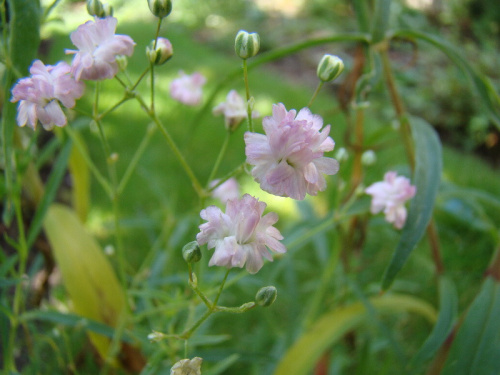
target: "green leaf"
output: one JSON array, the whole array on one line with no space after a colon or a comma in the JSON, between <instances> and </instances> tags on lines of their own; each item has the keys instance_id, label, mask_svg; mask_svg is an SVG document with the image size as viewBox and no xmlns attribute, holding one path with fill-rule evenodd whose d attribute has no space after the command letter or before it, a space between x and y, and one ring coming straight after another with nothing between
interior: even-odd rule
<instances>
[{"instance_id":1,"label":"green leaf","mask_svg":"<svg viewBox=\"0 0 500 375\"><path fill-rule=\"evenodd\" d=\"M27 247L31 247L36 239L43 225L43 220L48 209L54 200L62 180L68 164L68 160L72 147L72 142L68 140L59 154L54 164L51 172L46 184L44 194L38 206L29 229L27 240Z\"/></svg>"},{"instance_id":2,"label":"green leaf","mask_svg":"<svg viewBox=\"0 0 500 375\"><path fill-rule=\"evenodd\" d=\"M454 284L447 278L442 276L439 281L439 295L440 299L439 306L440 307L438 319L431 333L421 348L413 358L408 367L410 369L415 373L415 369L419 369L423 363L431 359L445 341L452 329L457 316L458 306L458 296Z\"/></svg>"},{"instance_id":3,"label":"green leaf","mask_svg":"<svg viewBox=\"0 0 500 375\"><path fill-rule=\"evenodd\" d=\"M442 153L440 141L434 129L424 120L412 117L410 121L416 154L413 181L417 189L415 197L411 201L409 211L406 223L402 231L401 237L388 267L385 272L382 283L382 289L387 290L390 286L398 273L406 262L410 254L424 234L432 215L435 200L440 182L442 167Z\"/></svg>"},{"instance_id":4,"label":"green leaf","mask_svg":"<svg viewBox=\"0 0 500 375\"><path fill-rule=\"evenodd\" d=\"M39 32L40 20L40 7L39 0L9 0L9 27L8 56L5 56L5 64L7 69L4 83L5 85L4 98L1 123L2 130L1 132L3 153L3 157L5 161L5 182L8 195L13 188L14 174L14 156L13 149L14 131L16 127L16 111L17 104L10 102L12 84L22 75L27 74L28 68L35 57L40 40ZM4 221L8 223L11 219L11 201L7 198L6 208L4 212Z\"/></svg>"},{"instance_id":5,"label":"green leaf","mask_svg":"<svg viewBox=\"0 0 500 375\"><path fill-rule=\"evenodd\" d=\"M394 33L394 37L414 39L419 39L431 44L439 49L448 56L452 62L456 64L462 71L468 75L472 84L475 88L481 99L481 103L483 104L491 119L500 130L500 97L490 80L485 76L476 72L476 71L465 58L461 56L457 49L446 41L437 36L414 30L399 30Z\"/></svg>"},{"instance_id":6,"label":"green leaf","mask_svg":"<svg viewBox=\"0 0 500 375\"><path fill-rule=\"evenodd\" d=\"M76 328L80 327L86 330L105 336L112 339L115 333L114 328L100 322L79 315L68 313L63 313L56 311L49 311L35 310L33 311L27 312L20 316L21 321L25 322L33 320L38 321L44 321ZM122 338L125 342L133 343L136 339L131 337L125 333ZM143 341L146 342L145 338Z\"/></svg>"},{"instance_id":7,"label":"green leaf","mask_svg":"<svg viewBox=\"0 0 500 375\"><path fill-rule=\"evenodd\" d=\"M373 18L372 31L372 43L375 44L381 42L385 37L389 22L390 10L391 4L391 0L376 0L375 4L375 8Z\"/></svg>"},{"instance_id":8,"label":"green leaf","mask_svg":"<svg viewBox=\"0 0 500 375\"><path fill-rule=\"evenodd\" d=\"M10 12L9 33L10 31L9 45L10 59L14 67L20 74L25 75L28 73L28 69L36 55L40 41L39 29L40 27L40 0L7 0Z\"/></svg>"},{"instance_id":9,"label":"green leaf","mask_svg":"<svg viewBox=\"0 0 500 375\"><path fill-rule=\"evenodd\" d=\"M298 339L281 360L273 375L297 375L310 374L313 368L324 351L338 341L348 332L356 328L371 316L362 302L358 302L338 308L321 316L313 326ZM379 313L393 313L410 312L419 314L434 323L436 317L436 313L433 307L423 300L411 296L398 294L373 297L369 299L370 304Z\"/></svg>"},{"instance_id":10,"label":"green leaf","mask_svg":"<svg viewBox=\"0 0 500 375\"><path fill-rule=\"evenodd\" d=\"M500 284L493 279L489 277L485 281L479 293L473 302L452 344L443 370L441 375L485 375L498 374L500 366Z\"/></svg>"}]
</instances>

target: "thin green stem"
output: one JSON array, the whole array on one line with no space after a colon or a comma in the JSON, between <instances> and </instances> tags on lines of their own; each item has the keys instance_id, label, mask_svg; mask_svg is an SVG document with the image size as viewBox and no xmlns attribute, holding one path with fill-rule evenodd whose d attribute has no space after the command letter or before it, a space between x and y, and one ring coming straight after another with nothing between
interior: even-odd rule
<instances>
[{"instance_id":1,"label":"thin green stem","mask_svg":"<svg viewBox=\"0 0 500 375\"><path fill-rule=\"evenodd\" d=\"M98 182L108 195L111 200L113 196L113 189L109 183L100 172L89 156L87 151L84 146L76 135L71 127L67 126L65 130L71 139L85 161L90 170Z\"/></svg>"},{"instance_id":2,"label":"thin green stem","mask_svg":"<svg viewBox=\"0 0 500 375\"><path fill-rule=\"evenodd\" d=\"M311 107L311 106L316 98L318 94L323 86L324 82L322 81L320 81L307 106L307 107Z\"/></svg>"},{"instance_id":3,"label":"thin green stem","mask_svg":"<svg viewBox=\"0 0 500 375\"><path fill-rule=\"evenodd\" d=\"M140 159L144 153L148 146L157 128L153 126L148 126L147 130L139 146L135 152L133 156L131 161L130 161L124 174L118 185L117 192L119 196L122 193L134 171Z\"/></svg>"},{"instance_id":4,"label":"thin green stem","mask_svg":"<svg viewBox=\"0 0 500 375\"><path fill-rule=\"evenodd\" d=\"M195 191L200 198L204 196L205 193L200 183L194 174L191 168L168 131L166 128L156 115L156 114L151 112L142 98L138 95L135 96L139 102L144 111L145 111L161 131L169 146L178 160L191 181L193 187Z\"/></svg>"},{"instance_id":5,"label":"thin green stem","mask_svg":"<svg viewBox=\"0 0 500 375\"><path fill-rule=\"evenodd\" d=\"M248 78L248 74L247 59L243 59L243 71L245 87L246 92L247 108L247 114L248 128L250 132L254 132L253 126L252 115L252 105L250 101L250 94Z\"/></svg>"},{"instance_id":6,"label":"thin green stem","mask_svg":"<svg viewBox=\"0 0 500 375\"><path fill-rule=\"evenodd\" d=\"M228 268L219 288L218 294L216 296L213 305L214 308L217 304L224 287L226 281L228 277L229 273L231 269L229 268Z\"/></svg>"},{"instance_id":7,"label":"thin green stem","mask_svg":"<svg viewBox=\"0 0 500 375\"><path fill-rule=\"evenodd\" d=\"M101 120L110 113L117 109L119 107L124 103L129 100L133 98L128 95L125 95L122 99L112 106L107 110L101 113L98 117L99 120Z\"/></svg>"},{"instance_id":8,"label":"thin green stem","mask_svg":"<svg viewBox=\"0 0 500 375\"><path fill-rule=\"evenodd\" d=\"M219 167L227 149L227 148L231 134L232 133L228 130L226 133L224 140L217 158L212 170L209 176L206 187L208 190L211 181L214 179Z\"/></svg>"},{"instance_id":9,"label":"thin green stem","mask_svg":"<svg viewBox=\"0 0 500 375\"><path fill-rule=\"evenodd\" d=\"M150 69L150 68L149 64L148 66L139 77L136 82L130 89L130 91L136 90L135 89L139 84L145 76L146 76Z\"/></svg>"},{"instance_id":10,"label":"thin green stem","mask_svg":"<svg viewBox=\"0 0 500 375\"><path fill-rule=\"evenodd\" d=\"M151 93L151 101L150 108L152 113L155 113L155 76L154 69L155 65L154 62L150 61L150 79L151 83L150 87ZM153 46L153 50L156 50L157 46L157 42L163 18L162 17L158 17L157 29L156 30Z\"/></svg>"}]
</instances>

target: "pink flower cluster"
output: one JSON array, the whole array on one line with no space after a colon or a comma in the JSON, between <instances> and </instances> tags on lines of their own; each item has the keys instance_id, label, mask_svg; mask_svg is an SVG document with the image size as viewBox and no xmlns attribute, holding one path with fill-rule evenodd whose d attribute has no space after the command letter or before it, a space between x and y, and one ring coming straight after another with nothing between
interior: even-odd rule
<instances>
[{"instance_id":1,"label":"pink flower cluster","mask_svg":"<svg viewBox=\"0 0 500 375\"><path fill-rule=\"evenodd\" d=\"M77 80L100 80L113 78L118 73L118 65L115 58L119 55L132 56L135 43L129 36L123 35L115 35L117 19L113 17L107 17L102 19L96 18L95 21L89 21L84 24L79 26L70 36L71 40L78 50L66 50L66 54L75 54L72 64L72 72Z\"/></svg>"},{"instance_id":2,"label":"pink flower cluster","mask_svg":"<svg viewBox=\"0 0 500 375\"><path fill-rule=\"evenodd\" d=\"M402 176L397 176L397 172L389 171L384 176L384 180L373 184L366 188L365 192L372 196L371 211L374 214L384 211L386 221L393 224L397 229L401 229L406 221L407 213L405 206L405 202L413 197L416 193L416 187L411 185L409 179Z\"/></svg>"},{"instance_id":3,"label":"pink flower cluster","mask_svg":"<svg viewBox=\"0 0 500 375\"><path fill-rule=\"evenodd\" d=\"M333 150L335 143L329 135L331 125L327 125L322 131L323 121L319 115L313 115L308 108L301 109L298 114L293 110L287 111L282 103L273 106L273 115L263 119L263 126L265 135L249 132L245 133L246 153L248 163L254 166L252 174L263 190L275 195L301 200L305 198L306 194L315 195L326 188L326 182L323 174L332 175L338 172L339 164L335 159L323 156L324 152Z\"/></svg>"},{"instance_id":4,"label":"pink flower cluster","mask_svg":"<svg viewBox=\"0 0 500 375\"><path fill-rule=\"evenodd\" d=\"M241 199L232 199L227 201L225 214L217 206L211 206L201 211L200 217L208 222L200 225L200 231L196 238L200 245L208 244L208 249L216 248L209 264L210 266L241 267L245 266L251 274L258 272L263 265L263 258L273 261L267 248L278 253L286 253L286 247L280 242L283 238L279 231L272 225L278 221L278 215L273 212L262 216L266 205L246 193Z\"/></svg>"},{"instance_id":5,"label":"pink flower cluster","mask_svg":"<svg viewBox=\"0 0 500 375\"><path fill-rule=\"evenodd\" d=\"M217 199L221 201L224 205L228 200L235 199L239 198L240 194L239 193L239 184L235 178L230 178L218 186L212 191L212 197ZM215 180L210 183L210 187L214 187L218 184L220 180Z\"/></svg>"},{"instance_id":6,"label":"pink flower cluster","mask_svg":"<svg viewBox=\"0 0 500 375\"><path fill-rule=\"evenodd\" d=\"M70 109L75 106L75 100L83 96L84 86L79 80L100 80L114 77L118 71L116 55L125 55L130 56L133 52L134 42L129 36L121 35L115 35L117 20L113 16L93 21L89 21L78 27L76 31L71 34L71 41L80 49L76 51L65 51L75 55L71 66L64 62L60 62L54 66L45 66L42 61L36 60L30 68L31 77L22 79L12 89L12 102L19 102L17 120L18 126L24 126L28 123L34 130L39 120L45 129L49 130L56 126L65 126L68 122L60 104Z\"/></svg>"},{"instance_id":7,"label":"pink flower cluster","mask_svg":"<svg viewBox=\"0 0 500 375\"><path fill-rule=\"evenodd\" d=\"M205 77L200 73L196 72L191 75L186 75L183 71L179 71L179 78L174 79L171 83L170 88L170 94L172 98L182 103L190 106L194 106L198 105L201 101L202 97L202 88L206 81Z\"/></svg>"},{"instance_id":8,"label":"pink flower cluster","mask_svg":"<svg viewBox=\"0 0 500 375\"><path fill-rule=\"evenodd\" d=\"M32 65L30 69L31 77L21 79L14 87L12 91L13 96L11 100L13 103L19 101L17 120L18 126L24 126L28 124L35 130L38 121L42 122L43 127L48 130L52 129L55 125L61 127L67 125L67 119L59 104L61 103L68 108L73 108L75 104L75 100L83 96L84 84L76 81L70 73L71 68L66 62L60 62L54 66L45 66L40 60L36 60Z\"/></svg>"}]
</instances>

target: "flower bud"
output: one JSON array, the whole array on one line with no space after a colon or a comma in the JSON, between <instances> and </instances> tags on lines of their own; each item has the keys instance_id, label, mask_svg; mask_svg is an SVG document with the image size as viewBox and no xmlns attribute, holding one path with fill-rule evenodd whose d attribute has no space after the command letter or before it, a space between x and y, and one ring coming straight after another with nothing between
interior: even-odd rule
<instances>
[{"instance_id":1,"label":"flower bud","mask_svg":"<svg viewBox=\"0 0 500 375\"><path fill-rule=\"evenodd\" d=\"M255 298L255 302L259 305L265 307L267 307L273 304L277 297L277 289L273 286L268 286L260 289L257 293Z\"/></svg>"},{"instance_id":2,"label":"flower bud","mask_svg":"<svg viewBox=\"0 0 500 375\"><path fill-rule=\"evenodd\" d=\"M199 261L202 257L202 254L199 246L197 242L198 241L192 241L185 245L182 250L182 254L184 259L187 263L195 263Z\"/></svg>"},{"instance_id":3,"label":"flower bud","mask_svg":"<svg viewBox=\"0 0 500 375\"><path fill-rule=\"evenodd\" d=\"M146 49L146 54L150 62L156 65L162 65L171 58L173 54L173 50L172 45L168 39L159 37L161 38L157 38L156 49L154 47L155 41L153 40L150 45Z\"/></svg>"},{"instance_id":4,"label":"flower bud","mask_svg":"<svg viewBox=\"0 0 500 375\"><path fill-rule=\"evenodd\" d=\"M376 161L376 155L374 151L372 150L368 150L364 152L363 153L361 157L361 161L363 165L368 166L373 165Z\"/></svg>"},{"instance_id":5,"label":"flower bud","mask_svg":"<svg viewBox=\"0 0 500 375\"><path fill-rule=\"evenodd\" d=\"M109 17L113 16L114 10L112 6L107 3L106 3L102 5L103 9L103 18L105 17Z\"/></svg>"},{"instance_id":6,"label":"flower bud","mask_svg":"<svg viewBox=\"0 0 500 375\"><path fill-rule=\"evenodd\" d=\"M338 149L335 155L335 157L339 163L348 160L349 156L349 154L346 148L342 147Z\"/></svg>"},{"instance_id":7,"label":"flower bud","mask_svg":"<svg viewBox=\"0 0 500 375\"><path fill-rule=\"evenodd\" d=\"M343 62L338 56L325 54L320 61L317 68L317 75L319 79L323 82L327 82L333 80L339 76L342 72L344 68Z\"/></svg>"},{"instance_id":8,"label":"flower bud","mask_svg":"<svg viewBox=\"0 0 500 375\"><path fill-rule=\"evenodd\" d=\"M87 0L86 6L88 11L89 15L94 16L101 18L105 17L103 5L100 0Z\"/></svg>"},{"instance_id":9,"label":"flower bud","mask_svg":"<svg viewBox=\"0 0 500 375\"><path fill-rule=\"evenodd\" d=\"M172 9L172 1L170 0L148 0L148 4L151 11L156 17L163 18L169 15Z\"/></svg>"},{"instance_id":10,"label":"flower bud","mask_svg":"<svg viewBox=\"0 0 500 375\"><path fill-rule=\"evenodd\" d=\"M258 52L260 47L260 36L256 33L249 33L241 29L237 34L235 40L235 51L238 56L243 59L247 59L247 58L255 56Z\"/></svg>"},{"instance_id":11,"label":"flower bud","mask_svg":"<svg viewBox=\"0 0 500 375\"><path fill-rule=\"evenodd\" d=\"M123 55L117 55L115 59L120 71L125 71L128 65L128 60L127 56Z\"/></svg>"}]
</instances>

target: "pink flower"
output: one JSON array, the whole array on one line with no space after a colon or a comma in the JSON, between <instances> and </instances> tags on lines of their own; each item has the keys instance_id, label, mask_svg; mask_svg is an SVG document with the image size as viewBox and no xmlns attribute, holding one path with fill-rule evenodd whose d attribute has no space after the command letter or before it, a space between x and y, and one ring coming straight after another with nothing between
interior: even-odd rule
<instances>
[{"instance_id":1,"label":"pink flower","mask_svg":"<svg viewBox=\"0 0 500 375\"><path fill-rule=\"evenodd\" d=\"M183 71L179 71L180 77L173 80L170 86L170 94L172 98L182 103L187 105L194 106L198 105L201 101L202 97L202 87L206 82L205 77L200 73L196 72L191 75L186 75Z\"/></svg>"},{"instance_id":2,"label":"pink flower","mask_svg":"<svg viewBox=\"0 0 500 375\"><path fill-rule=\"evenodd\" d=\"M247 104L244 100L235 90L231 90L228 94L226 98L226 102L221 103L213 108L213 114L216 115L223 114L225 118L225 124L226 128L231 129L235 129L247 116ZM257 111L252 111L252 119L260 116Z\"/></svg>"},{"instance_id":3,"label":"pink flower","mask_svg":"<svg viewBox=\"0 0 500 375\"><path fill-rule=\"evenodd\" d=\"M118 55L132 56L135 43L129 36L123 35L115 35L117 19L113 17L101 18L97 18L93 21L89 21L84 24L79 26L70 36L71 40L78 50L66 50L66 54L75 54L72 64L72 72L77 80L100 80L113 78L117 73L119 68L115 58Z\"/></svg>"},{"instance_id":4,"label":"pink flower","mask_svg":"<svg viewBox=\"0 0 500 375\"><path fill-rule=\"evenodd\" d=\"M31 77L22 79L16 84L12 90L13 95L11 102L19 102L17 118L17 122L19 126L24 126L28 123L34 130L39 120L47 131L52 129L55 125L61 127L67 125L67 120L65 115L61 108L60 103L69 108L75 107L75 100L83 96L84 84L76 81L70 74L71 68L66 62L60 62L54 66L46 66L39 60L35 60L30 69Z\"/></svg>"},{"instance_id":5,"label":"pink flower","mask_svg":"<svg viewBox=\"0 0 500 375\"><path fill-rule=\"evenodd\" d=\"M266 135L248 132L245 133L246 153L248 163L255 166L252 170L252 174L263 190L275 195L289 197L299 200L303 200L306 194L315 195L326 188L326 182L323 174L332 175L338 172L339 166L338 162L332 158L324 157L323 153L334 149L335 142L329 135L331 125L327 125L322 131L323 121L319 115L313 115L308 108L301 109L297 115L295 110L286 111L285 106L281 103L273 106L273 115L263 119L263 127Z\"/></svg>"},{"instance_id":6,"label":"pink flower","mask_svg":"<svg viewBox=\"0 0 500 375\"><path fill-rule=\"evenodd\" d=\"M241 199L232 199L227 202L225 214L215 206L211 206L201 211L200 217L208 222L202 224L196 239L200 245L208 244L208 249L216 248L209 264L210 266L241 267L245 266L249 273L256 273L263 265L263 258L273 261L268 249L278 253L286 253L286 247L278 241L284 239L279 231L272 226L278 219L278 214L271 212L262 217L266 204L249 195L245 194Z\"/></svg>"},{"instance_id":7,"label":"pink flower","mask_svg":"<svg viewBox=\"0 0 500 375\"><path fill-rule=\"evenodd\" d=\"M375 214L383 210L384 212L386 221L393 224L397 229L401 229L406 221L407 213L406 209L404 205L406 201L414 197L416 191L416 187L411 185L409 179L401 176L397 176L397 173L393 171L389 171L384 176L384 181L374 183L364 190L367 194L372 195L371 212Z\"/></svg>"},{"instance_id":8,"label":"pink flower","mask_svg":"<svg viewBox=\"0 0 500 375\"><path fill-rule=\"evenodd\" d=\"M212 197L220 200L224 204L229 200L235 199L239 199L239 185L235 178L230 178L224 182L212 191ZM220 180L215 180L210 183L211 187L215 186Z\"/></svg>"}]
</instances>

